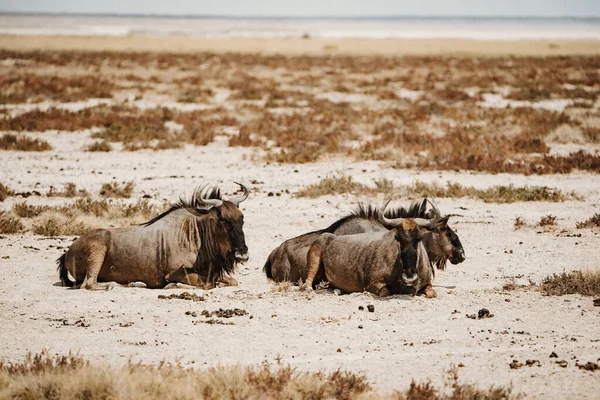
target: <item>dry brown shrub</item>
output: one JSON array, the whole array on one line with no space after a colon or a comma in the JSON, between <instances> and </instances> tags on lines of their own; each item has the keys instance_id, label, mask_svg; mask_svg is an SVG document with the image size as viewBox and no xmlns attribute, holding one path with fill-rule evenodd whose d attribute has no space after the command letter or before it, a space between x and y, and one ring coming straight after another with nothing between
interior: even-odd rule
<instances>
[{"instance_id":1,"label":"dry brown shrub","mask_svg":"<svg viewBox=\"0 0 600 400\"><path fill-rule=\"evenodd\" d=\"M391 181L384 179L374 181L375 188L369 187L353 181L351 177L342 175L335 177L326 177L318 183L308 186L297 193L298 197L316 197L338 193L352 193L356 195L381 193L391 196L416 197L451 197L455 198L470 197L482 200L489 203L506 203L540 201L558 202L568 200L580 200L579 196L574 193L563 193L561 190L547 187L533 186L516 187L512 185L505 186L499 185L484 189L480 189L449 182L445 186L435 183L427 183L416 181L410 185L394 186Z\"/></svg>"},{"instance_id":2,"label":"dry brown shrub","mask_svg":"<svg viewBox=\"0 0 600 400\"><path fill-rule=\"evenodd\" d=\"M8 197L14 195L15 192L11 188L7 186L2 183L0 183L0 202L2 202Z\"/></svg>"},{"instance_id":3,"label":"dry brown shrub","mask_svg":"<svg viewBox=\"0 0 600 400\"><path fill-rule=\"evenodd\" d=\"M131 181L120 183L116 182L112 182L103 184L101 189L99 195L105 198L130 198L133 191L135 187L135 182Z\"/></svg>"},{"instance_id":4,"label":"dry brown shrub","mask_svg":"<svg viewBox=\"0 0 600 400\"><path fill-rule=\"evenodd\" d=\"M77 189L77 185L71 182L64 184L63 190L59 191L54 188L54 186L50 186L50 188L46 196L49 197L66 197L70 198L78 196L83 197L89 196L89 193L84 189Z\"/></svg>"},{"instance_id":5,"label":"dry brown shrub","mask_svg":"<svg viewBox=\"0 0 600 400\"><path fill-rule=\"evenodd\" d=\"M32 218L37 216L50 209L50 206L40 205L33 205L27 204L24 200L23 202L15 203L12 208L12 211L18 216L22 218Z\"/></svg>"},{"instance_id":6,"label":"dry brown shrub","mask_svg":"<svg viewBox=\"0 0 600 400\"><path fill-rule=\"evenodd\" d=\"M408 390L387 394L375 392L365 375L341 370L330 372L303 372L288 365L272 366L266 363L260 365L219 367L205 369L185 368L178 364L162 363L155 366L130 363L121 367L88 362L79 355L70 353L66 356L51 355L46 351L36 355L28 354L23 362L0 362L0 394L0 398L32 398L32 388L38 389L34 395L45 394L44 398L79 399L97 400L110 398L116 400L147 397L155 398L266 399L296 398L317 399L338 399L347 400L367 398L387 399L470 400L482 399L497 400L518 400L522 395L512 393L512 389L502 387L483 390L474 386L460 383L456 369L450 370L448 382L443 389L436 389L430 382L422 383L412 382Z\"/></svg>"},{"instance_id":7,"label":"dry brown shrub","mask_svg":"<svg viewBox=\"0 0 600 400\"><path fill-rule=\"evenodd\" d=\"M0 234L14 234L23 233L25 230L25 226L21 222L18 217L5 212L4 210L0 210Z\"/></svg>"},{"instance_id":8,"label":"dry brown shrub","mask_svg":"<svg viewBox=\"0 0 600 400\"><path fill-rule=\"evenodd\" d=\"M600 214L596 213L591 217L586 220L581 222L577 222L576 225L577 229L589 228L600 227Z\"/></svg>"},{"instance_id":9,"label":"dry brown shrub","mask_svg":"<svg viewBox=\"0 0 600 400\"><path fill-rule=\"evenodd\" d=\"M295 196L314 198L326 195L350 193L356 192L358 190L363 190L367 187L354 181L351 176L343 176L334 176L326 177L316 184L312 184L299 191Z\"/></svg>"},{"instance_id":10,"label":"dry brown shrub","mask_svg":"<svg viewBox=\"0 0 600 400\"><path fill-rule=\"evenodd\" d=\"M514 229L517 230L527 226L527 224L524 218L520 216L519 216L515 218L514 225Z\"/></svg>"},{"instance_id":11,"label":"dry brown shrub","mask_svg":"<svg viewBox=\"0 0 600 400\"><path fill-rule=\"evenodd\" d=\"M600 128L596 127L583 127L582 132L584 136L589 143L593 143L596 144L600 143Z\"/></svg>"},{"instance_id":12,"label":"dry brown shrub","mask_svg":"<svg viewBox=\"0 0 600 400\"><path fill-rule=\"evenodd\" d=\"M0 86L2 90L0 93L0 104L13 103L38 102L45 100L63 101L64 102L83 100L90 98L112 98L115 85L111 82L99 76L93 75L63 77L54 75L39 75L28 73L12 73L0 77Z\"/></svg>"},{"instance_id":13,"label":"dry brown shrub","mask_svg":"<svg viewBox=\"0 0 600 400\"><path fill-rule=\"evenodd\" d=\"M31 231L35 234L52 237L59 236L79 236L84 234L92 228L92 227L81 221L77 221L63 215L47 211L43 213L33 222Z\"/></svg>"},{"instance_id":14,"label":"dry brown shrub","mask_svg":"<svg viewBox=\"0 0 600 400\"><path fill-rule=\"evenodd\" d=\"M596 296L600 295L600 271L584 271L574 270L576 271L564 272L545 277L541 283L540 288L545 295L555 295L559 296L567 294L581 294L587 296Z\"/></svg>"},{"instance_id":15,"label":"dry brown shrub","mask_svg":"<svg viewBox=\"0 0 600 400\"><path fill-rule=\"evenodd\" d=\"M112 151L112 147L108 141L104 140L100 141L96 141L92 143L85 148L85 151L92 152L108 152Z\"/></svg>"},{"instance_id":16,"label":"dry brown shrub","mask_svg":"<svg viewBox=\"0 0 600 400\"><path fill-rule=\"evenodd\" d=\"M11 134L5 134L0 137L0 149L4 150L17 151L33 151L37 152L42 151L47 151L52 149L52 147L47 141L40 139L33 139L29 137L25 136L18 136Z\"/></svg>"},{"instance_id":17,"label":"dry brown shrub","mask_svg":"<svg viewBox=\"0 0 600 400\"><path fill-rule=\"evenodd\" d=\"M556 226L556 221L557 217L549 214L550 215L543 216L538 223L538 225L543 227L548 226Z\"/></svg>"}]
</instances>

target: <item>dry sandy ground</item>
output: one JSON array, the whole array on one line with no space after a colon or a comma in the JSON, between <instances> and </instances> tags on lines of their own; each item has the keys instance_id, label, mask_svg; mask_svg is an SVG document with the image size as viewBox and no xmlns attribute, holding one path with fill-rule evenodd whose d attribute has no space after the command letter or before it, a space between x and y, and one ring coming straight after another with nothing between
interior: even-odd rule
<instances>
[{"instance_id":1,"label":"dry sandy ground","mask_svg":"<svg viewBox=\"0 0 600 400\"><path fill-rule=\"evenodd\" d=\"M164 360L202 367L220 364L275 362L279 360L302 369L346 369L365 372L381 390L406 389L412 378L441 384L450 366L462 364L459 374L463 381L481 385L510 385L533 398L596 398L600 390L599 372L580 371L575 365L600 358L600 309L593 306L592 299L577 295L545 297L535 290L503 291L502 286L513 278L520 284L539 282L549 274L577 269L600 269L600 234L589 229L575 230L575 223L598 213L600 190L598 175L577 173L551 176L495 175L389 169L379 162L355 162L337 159L311 164L269 164L249 160L250 149L226 147L221 140L206 147L187 147L180 150L96 153L80 151L90 141L89 132L41 134L56 150L42 153L0 152L0 181L18 191L36 190L43 192L71 181L95 194L105 182L135 180L136 187L132 202L147 193L159 204L189 193L201 182L221 183L227 192L235 189L234 180L244 182L253 190L243 208L250 259L236 274L241 286L193 292L207 296L206 301L160 300L159 295L180 292L118 287L105 293L74 290L59 286L55 262L74 238L46 238L27 234L0 237L0 316L0 360L21 360L26 353L45 349L61 354L75 350L91 360L156 362ZM325 289L309 295L295 289L275 294L261 271L269 252L287 238L326 226L349 212L360 199L382 203L384 198L369 199L345 195L306 199L292 195L306 185L341 171L370 186L374 179L388 178L398 185L418 181L443 183L450 181L482 188L498 184L545 185L579 193L585 200L554 203L489 204L470 199L438 199L443 212L463 214L452 220L468 255L464 263L437 274L435 285L438 299L397 296L378 300L369 294L336 295ZM544 42L468 42L277 40L188 40L172 38L159 42L136 37L114 39L88 38L0 37L0 47L13 49L214 50L261 51L420 54L424 52L478 52L488 54L519 54L598 53L598 42L562 42L556 47ZM193 324L205 320L200 311L241 307L250 315L223 320L236 325ZM548 213L558 216L558 227L547 233L536 227L514 231L513 220L519 215L532 224ZM537 359L542 365L512 370L508 364L513 360ZM495 317L476 321L465 317L485 307ZM72 200L29 197L29 204ZM9 198L0 206L8 210L18 198ZM566 369L556 365L555 360L568 360ZM366 311L367 304L375 305L374 313ZM560 358L548 358L554 350ZM407 198L394 204L408 204ZM185 315L194 310L199 316Z\"/></svg>"},{"instance_id":2,"label":"dry sandy ground","mask_svg":"<svg viewBox=\"0 0 600 400\"><path fill-rule=\"evenodd\" d=\"M253 38L209 39L202 38L172 37L155 39L141 36L116 37L52 36L22 36L0 35L0 48L21 51L32 50L145 51L192 52L204 51L219 52L270 53L295 54L318 54L405 55L453 54L514 55L542 56L547 55L596 54L600 53L600 42L592 40L534 40L506 41L443 39L332 39L313 38L309 39L291 38L271 38L265 39Z\"/></svg>"},{"instance_id":3,"label":"dry sandy ground","mask_svg":"<svg viewBox=\"0 0 600 400\"><path fill-rule=\"evenodd\" d=\"M43 134L56 150L43 153L2 152L1 181L18 190L40 190L70 182L96 194L100 185L112 179L136 181L135 199L148 192L158 199L175 199L202 182L221 182L225 191L234 189L233 179L250 185L251 197L243 204L246 238L251 258L236 274L241 286L194 292L207 295L206 302L158 299L158 295L176 292L125 287L97 292L70 290L58 285L55 260L71 242L73 238L46 238L29 235L4 236L0 240L0 313L4 318L0 332L0 355L2 360L20 360L27 353L48 349L53 353L77 351L92 360L157 362L165 360L198 366L239 363L284 362L303 369L346 369L365 372L381 390L405 389L412 379L442 383L447 369L462 362L461 380L484 385L510 385L534 398L596 398L600 388L598 373L579 370L575 365L600 358L600 310L587 298L577 295L548 298L533 290L505 292L500 287L514 277L518 283L539 282L545 275L566 270L600 267L599 234L589 230L575 230L575 222L596 213L600 197L597 175L579 174L534 177L387 169L375 162L332 161L305 165L269 165L242 159L247 150L214 143L209 146L157 152L112 153L86 153L79 150L88 139L86 132ZM367 293L337 296L327 289L308 295L295 289L275 294L260 270L269 252L284 239L325 226L350 211L358 199L348 195L305 199L292 196L303 186L343 170L365 184L383 176L401 185L419 181L453 181L480 187L505 183L546 185L579 192L586 201L498 205L467 199L439 199L442 211L463 214L452 221L466 249L467 261L437 274L436 287L439 297L431 300L400 295L378 300ZM193 324L204 319L200 311L242 307L251 315L231 318L235 325ZM532 223L550 212L558 217L558 229L548 233L535 228L514 231L513 222L517 215ZM538 359L542 365L512 370L508 366L512 360ZM465 316L486 307L495 317L475 321ZM549 355L554 350L569 365L561 369ZM376 306L373 314L365 311L368 304ZM2 204L7 209L16 199L12 198ZM33 205L47 199L28 198ZM268 196L268 192L283 192L280 196ZM184 314L196 310L198 317Z\"/></svg>"}]
</instances>

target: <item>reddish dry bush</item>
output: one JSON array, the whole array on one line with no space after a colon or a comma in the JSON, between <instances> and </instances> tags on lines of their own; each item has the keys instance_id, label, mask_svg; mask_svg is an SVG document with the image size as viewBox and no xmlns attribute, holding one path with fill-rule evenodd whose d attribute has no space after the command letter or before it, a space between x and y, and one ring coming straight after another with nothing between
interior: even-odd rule
<instances>
[{"instance_id":1,"label":"reddish dry bush","mask_svg":"<svg viewBox=\"0 0 600 400\"><path fill-rule=\"evenodd\" d=\"M21 151L44 151L51 150L52 146L47 142L41 139L33 139L26 136L18 136L10 134L5 134L0 137L0 149L4 150Z\"/></svg>"},{"instance_id":2,"label":"reddish dry bush","mask_svg":"<svg viewBox=\"0 0 600 400\"><path fill-rule=\"evenodd\" d=\"M94 75L64 77L39 75L25 73L23 74L11 74L0 77L0 86L2 89L0 96L0 103L14 103L37 102L45 100L63 101L63 102L84 100L90 98L112 98L115 87L113 83L103 78Z\"/></svg>"}]
</instances>

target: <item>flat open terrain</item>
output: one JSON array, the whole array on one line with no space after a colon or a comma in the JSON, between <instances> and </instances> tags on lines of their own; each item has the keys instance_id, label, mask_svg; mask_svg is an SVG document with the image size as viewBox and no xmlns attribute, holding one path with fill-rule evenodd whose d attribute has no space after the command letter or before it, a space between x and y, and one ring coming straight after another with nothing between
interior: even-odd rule
<instances>
[{"instance_id":1,"label":"flat open terrain","mask_svg":"<svg viewBox=\"0 0 600 400\"><path fill-rule=\"evenodd\" d=\"M343 369L364 372L376 388L384 392L406 389L413 378L441 386L450 367L459 366L460 380L482 386L510 386L532 398L595 398L600 390L599 371L586 371L576 366L600 359L600 309L590 295L545 296L538 287L547 276L565 271L600 269L599 223L576 227L599 212L600 57L592 54L563 57L416 56L397 58L368 55L323 56L195 53L187 54L153 53L21 51L3 41L0 49L1 112L0 129L0 201L0 315L0 361L17 361L44 349L60 354L76 351L89 360L123 364L128 360L155 363L165 360L195 367L283 362L307 371ZM93 226L115 226L143 222L205 181L220 185L227 194L237 189L233 181L245 182L252 192L242 207L250 259L236 274L240 286L192 291L205 300L162 299L158 296L183 292L127 288L95 292L68 289L59 285L55 262L77 235ZM285 239L326 226L349 213L359 201L405 205L427 194L435 196L443 213L461 214L449 220L465 247L466 261L436 273L437 299L406 296L376 298L366 293L337 296L328 288L309 293L268 283L261 269L269 253ZM245 309L248 315L206 318L202 310ZM532 366L510 369L511 361L540 360ZM485 307L494 317L483 319L467 318ZM516 189L521 195L510 198L506 188ZM113 182L113 199L105 186Z\"/></svg>"}]
</instances>

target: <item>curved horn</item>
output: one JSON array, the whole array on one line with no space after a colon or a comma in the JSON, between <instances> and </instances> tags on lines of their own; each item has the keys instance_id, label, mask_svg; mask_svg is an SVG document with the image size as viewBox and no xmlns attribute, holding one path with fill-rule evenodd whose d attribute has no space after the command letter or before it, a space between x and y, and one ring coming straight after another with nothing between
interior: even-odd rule
<instances>
[{"instance_id":1,"label":"curved horn","mask_svg":"<svg viewBox=\"0 0 600 400\"><path fill-rule=\"evenodd\" d=\"M244 193L241 195L232 197L228 200L235 204L239 207L239 204L247 199L249 195L249 191L247 187L244 185L237 182L233 182L240 186Z\"/></svg>"},{"instance_id":2,"label":"curved horn","mask_svg":"<svg viewBox=\"0 0 600 400\"><path fill-rule=\"evenodd\" d=\"M437 206L437 202L434 197L430 200L429 198L426 198L427 202L429 202L430 203L435 214L436 214L439 216L441 216L441 213L438 207Z\"/></svg>"},{"instance_id":3,"label":"curved horn","mask_svg":"<svg viewBox=\"0 0 600 400\"><path fill-rule=\"evenodd\" d=\"M206 210L210 209L214 207L219 207L222 205L223 201L219 199L208 199L204 198L204 197L210 189L208 185L204 185L204 186L195 191L192 198L192 204L197 208L205 209Z\"/></svg>"},{"instance_id":4,"label":"curved horn","mask_svg":"<svg viewBox=\"0 0 600 400\"><path fill-rule=\"evenodd\" d=\"M397 226L401 224L404 218L401 218L389 219L385 217L385 210L390 202L391 200L390 198L383 206L379 211L377 215L378 215L378 221L385 227L392 227Z\"/></svg>"}]
</instances>

